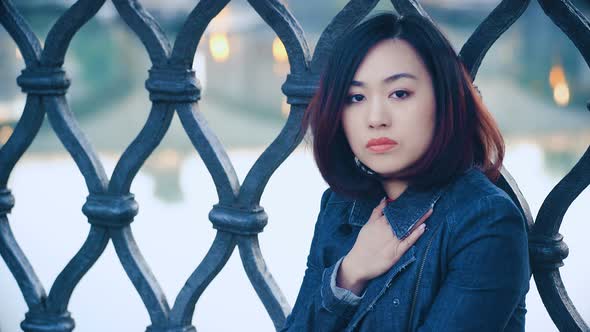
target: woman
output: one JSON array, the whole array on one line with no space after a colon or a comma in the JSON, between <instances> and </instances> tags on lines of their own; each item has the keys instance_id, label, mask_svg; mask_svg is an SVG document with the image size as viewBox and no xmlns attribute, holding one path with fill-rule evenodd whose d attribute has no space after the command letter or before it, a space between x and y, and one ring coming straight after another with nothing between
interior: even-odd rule
<instances>
[{"instance_id":1,"label":"woman","mask_svg":"<svg viewBox=\"0 0 590 332\"><path fill-rule=\"evenodd\" d=\"M524 331L525 300L530 278L526 229L523 215L507 194L493 184L498 179L504 153L503 140L496 125L471 83L470 78L450 44L437 28L425 18L417 16L396 17L392 12L371 17L348 32L336 43L321 79L320 86L304 117L303 126L311 129L315 159L322 175L330 187L323 195L302 285L294 307L281 331Z\"/></svg>"}]
</instances>

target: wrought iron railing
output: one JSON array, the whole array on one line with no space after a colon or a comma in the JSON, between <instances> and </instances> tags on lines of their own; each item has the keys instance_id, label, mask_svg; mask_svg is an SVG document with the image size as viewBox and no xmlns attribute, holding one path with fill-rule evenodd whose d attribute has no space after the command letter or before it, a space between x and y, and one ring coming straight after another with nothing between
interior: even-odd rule
<instances>
[{"instance_id":1,"label":"wrought iron railing","mask_svg":"<svg viewBox=\"0 0 590 332\"><path fill-rule=\"evenodd\" d=\"M191 322L199 297L223 267L237 245L247 275L276 327L281 327L290 311L289 305L266 267L258 242L258 236L267 223L267 216L259 201L269 178L301 141L304 135L299 125L305 108L317 87L318 78L334 40L348 27L360 21L377 5L378 0L350 0L325 29L311 55L301 27L279 0L248 0L251 6L275 32L286 47L291 70L282 88L292 109L281 132L255 163L241 186L229 158L213 132L207 127L199 110L200 86L192 69L194 54L207 25L231 0L201 0L189 15L172 45L162 32L156 20L135 0L112 0L118 13L144 44L152 64L146 84L153 105L147 122L120 158L110 179L69 109L66 94L70 82L62 66L71 40L83 25L91 19L104 4L105 0L79 0L60 17L48 33L44 47L10 0L0 0L0 23L14 39L27 65L16 82L27 95L24 111L11 137L0 150L0 253L18 284L29 310L20 326L26 331L73 331L74 321L66 309L75 287L102 254L108 242L112 241L123 267L144 303L151 319L150 332L197 331ZM219 200L208 215L218 232L206 256L189 278L171 308L134 240L131 224L138 210L138 204L129 190L134 177L165 135L176 111L187 135L205 163L214 181ZM16 201L6 185L13 168L35 138L46 115L59 138L76 163L85 180L89 194L82 210L91 225L86 241L55 280L48 294L12 233L7 216ZM562 331L589 331L588 327L574 307L561 280L559 269L569 250L558 232L564 215L571 203L590 183L590 148L577 163L547 196L534 222L526 201L507 170L503 168L501 185L520 206L527 218L530 230L530 251L534 278L544 304L556 326ZM503 0L478 27L462 48L460 54L473 78L489 48L520 17L531 0ZM574 43L588 64L590 59L590 22L567 0L538 0L547 15ZM391 0L398 13L416 13L428 15L416 0Z\"/></svg>"}]
</instances>

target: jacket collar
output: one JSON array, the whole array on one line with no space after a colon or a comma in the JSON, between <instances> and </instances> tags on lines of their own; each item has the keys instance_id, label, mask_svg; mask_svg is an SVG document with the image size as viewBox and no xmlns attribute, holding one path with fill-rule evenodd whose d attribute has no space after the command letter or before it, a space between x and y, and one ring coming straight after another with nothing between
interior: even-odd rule
<instances>
[{"instance_id":1,"label":"jacket collar","mask_svg":"<svg viewBox=\"0 0 590 332\"><path fill-rule=\"evenodd\" d=\"M385 208L384 213L398 239L402 239L406 237L411 229L428 210L433 207L449 185L435 187L425 190L418 190L410 185L396 200L387 203ZM381 198L359 199L353 201L352 207L350 213L349 218L344 220L344 223L357 226L363 226L368 220L373 210Z\"/></svg>"}]
</instances>

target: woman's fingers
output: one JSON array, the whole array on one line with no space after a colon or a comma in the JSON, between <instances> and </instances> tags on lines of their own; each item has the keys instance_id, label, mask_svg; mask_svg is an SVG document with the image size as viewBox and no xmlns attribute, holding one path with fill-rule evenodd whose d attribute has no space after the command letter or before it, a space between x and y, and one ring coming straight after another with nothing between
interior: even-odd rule
<instances>
[{"instance_id":1,"label":"woman's fingers","mask_svg":"<svg viewBox=\"0 0 590 332\"><path fill-rule=\"evenodd\" d=\"M431 209L427 211L427 213L422 216L419 220L413 227L410 231L411 232L412 232L422 224L426 221L425 220L429 218L433 212L433 211L432 207Z\"/></svg>"},{"instance_id":2,"label":"woman's fingers","mask_svg":"<svg viewBox=\"0 0 590 332\"><path fill-rule=\"evenodd\" d=\"M404 240L400 241L399 246L399 247L402 251L402 253L408 250L420 237L424 232L425 228L426 225L422 223L421 225L420 225L411 232Z\"/></svg>"},{"instance_id":3,"label":"woman's fingers","mask_svg":"<svg viewBox=\"0 0 590 332\"><path fill-rule=\"evenodd\" d=\"M372 213L369 219L369 221L371 220L375 220L380 217L383 213L382 211L384 208L386 204L386 200L387 199L383 198L378 205L374 208Z\"/></svg>"},{"instance_id":4,"label":"woman's fingers","mask_svg":"<svg viewBox=\"0 0 590 332\"><path fill-rule=\"evenodd\" d=\"M404 240L400 241L399 247L400 246L404 252L412 246L420 237L424 233L426 226L424 223L427 218L433 213L433 209L430 209L414 226L410 232L410 233Z\"/></svg>"}]
</instances>

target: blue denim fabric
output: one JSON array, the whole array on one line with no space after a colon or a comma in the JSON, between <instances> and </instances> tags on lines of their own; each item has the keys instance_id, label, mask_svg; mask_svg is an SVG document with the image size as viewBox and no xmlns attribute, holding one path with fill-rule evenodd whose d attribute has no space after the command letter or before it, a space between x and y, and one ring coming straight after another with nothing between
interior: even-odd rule
<instances>
[{"instance_id":1,"label":"blue denim fabric","mask_svg":"<svg viewBox=\"0 0 590 332\"><path fill-rule=\"evenodd\" d=\"M384 212L396 236L402 239L421 217L433 206L435 212L426 220L427 230L413 246L386 272L368 282L362 298L338 288L333 282L340 262L352 247L361 228L367 221L374 207L379 203L379 199L354 200L338 195L328 188L323 194L302 284L293 309L281 331L478 331L524 331L525 313L525 296L529 289L530 272L526 224L523 215L508 195L496 186L476 167L472 167L449 184L426 191L419 191L410 187L395 201L387 203Z\"/></svg>"}]
</instances>

